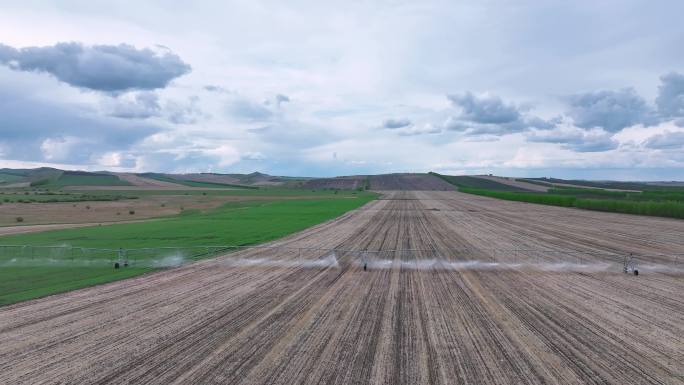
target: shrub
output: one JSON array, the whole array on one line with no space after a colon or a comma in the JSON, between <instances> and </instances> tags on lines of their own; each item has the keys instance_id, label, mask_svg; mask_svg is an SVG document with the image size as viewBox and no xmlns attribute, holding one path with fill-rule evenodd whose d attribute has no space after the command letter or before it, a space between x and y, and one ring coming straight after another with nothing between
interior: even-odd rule
<instances>
[{"instance_id":1,"label":"shrub","mask_svg":"<svg viewBox=\"0 0 684 385\"><path fill-rule=\"evenodd\" d=\"M88 211L91 207L88 205L86 205L86 207L85 207Z\"/></svg>"},{"instance_id":2,"label":"shrub","mask_svg":"<svg viewBox=\"0 0 684 385\"><path fill-rule=\"evenodd\" d=\"M135 213L135 210L129 210L129 214L132 215L136 214Z\"/></svg>"},{"instance_id":3,"label":"shrub","mask_svg":"<svg viewBox=\"0 0 684 385\"><path fill-rule=\"evenodd\" d=\"M16 222L23 222L24 220L24 218L22 217L16 217Z\"/></svg>"}]
</instances>

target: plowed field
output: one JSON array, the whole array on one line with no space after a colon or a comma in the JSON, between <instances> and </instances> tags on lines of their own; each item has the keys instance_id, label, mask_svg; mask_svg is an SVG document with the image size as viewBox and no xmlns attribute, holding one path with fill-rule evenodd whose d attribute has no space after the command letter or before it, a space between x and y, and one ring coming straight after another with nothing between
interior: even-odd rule
<instances>
[{"instance_id":1,"label":"plowed field","mask_svg":"<svg viewBox=\"0 0 684 385\"><path fill-rule=\"evenodd\" d=\"M292 248L338 249L334 255L327 251L271 249L251 250L149 275L0 308L0 383L280 384L684 384L684 267L671 254L684 252L684 221L586 211L497 200L450 191L438 192L395 192L341 217L273 243ZM603 256L629 253L664 254L640 261L643 267L639 277L621 273L621 264ZM385 252L365 255L341 250L376 250Z\"/></svg>"}]
</instances>

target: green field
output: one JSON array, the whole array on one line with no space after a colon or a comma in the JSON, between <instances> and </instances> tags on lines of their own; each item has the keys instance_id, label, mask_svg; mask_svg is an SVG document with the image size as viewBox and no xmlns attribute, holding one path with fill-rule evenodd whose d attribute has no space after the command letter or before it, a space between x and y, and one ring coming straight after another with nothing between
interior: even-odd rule
<instances>
[{"instance_id":1,"label":"green field","mask_svg":"<svg viewBox=\"0 0 684 385\"><path fill-rule=\"evenodd\" d=\"M552 183L559 183L580 186L584 186L589 188L602 189L615 189L622 190L645 191L682 191L683 187L678 186L655 185L642 182L616 181L599 181L577 180L570 180L554 178L523 178L517 180L533 183L543 184L548 186Z\"/></svg>"},{"instance_id":2,"label":"green field","mask_svg":"<svg viewBox=\"0 0 684 385\"><path fill-rule=\"evenodd\" d=\"M102 174L86 172L72 171L58 171L48 170L41 173L35 173L30 177L31 181L30 185L33 187L56 189L68 186L131 186L129 182L122 180L117 176L109 174Z\"/></svg>"},{"instance_id":3,"label":"green field","mask_svg":"<svg viewBox=\"0 0 684 385\"><path fill-rule=\"evenodd\" d=\"M132 185L128 182L120 179L116 175L87 173L69 172L65 172L53 183L58 186L127 186Z\"/></svg>"},{"instance_id":4,"label":"green field","mask_svg":"<svg viewBox=\"0 0 684 385\"><path fill-rule=\"evenodd\" d=\"M459 191L472 194L485 196L502 199L516 201L534 203L560 206L567 207L573 207L576 198L572 196L555 195L542 193L524 192L510 192L494 191L482 189L464 188L459 187Z\"/></svg>"},{"instance_id":5,"label":"green field","mask_svg":"<svg viewBox=\"0 0 684 385\"><path fill-rule=\"evenodd\" d=\"M573 207L590 210L640 215L657 216L684 219L684 200L681 193L675 193L671 191L661 192L628 193L602 190L588 191L584 189L551 189L548 193L518 192L509 192L459 187L459 191L472 194L507 200L567 207Z\"/></svg>"},{"instance_id":6,"label":"green field","mask_svg":"<svg viewBox=\"0 0 684 385\"><path fill-rule=\"evenodd\" d=\"M375 199L376 195L371 193L336 194L308 199L231 202L218 209L203 213L189 210L179 216L136 223L80 228L12 236L0 237L0 297L0 306L41 296L119 279L151 271L149 268L130 268L116 270L110 267L84 267L75 262L71 267L68 263L50 266L17 266L17 261L12 262L10 253L2 254L2 245L62 245L110 249L155 247L180 247L226 245L252 245L276 239L333 218ZM115 255L103 255L99 257L108 260ZM31 256L39 260L41 256L34 252Z\"/></svg>"},{"instance_id":7,"label":"green field","mask_svg":"<svg viewBox=\"0 0 684 385\"><path fill-rule=\"evenodd\" d=\"M0 173L0 183L10 183L22 180L25 177L18 175L6 173Z\"/></svg>"},{"instance_id":8,"label":"green field","mask_svg":"<svg viewBox=\"0 0 684 385\"><path fill-rule=\"evenodd\" d=\"M432 172L428 173L435 176L436 176L457 187L460 188L483 189L495 191L513 191L524 192L529 190L519 188L491 180L469 176L456 176L444 175Z\"/></svg>"}]
</instances>

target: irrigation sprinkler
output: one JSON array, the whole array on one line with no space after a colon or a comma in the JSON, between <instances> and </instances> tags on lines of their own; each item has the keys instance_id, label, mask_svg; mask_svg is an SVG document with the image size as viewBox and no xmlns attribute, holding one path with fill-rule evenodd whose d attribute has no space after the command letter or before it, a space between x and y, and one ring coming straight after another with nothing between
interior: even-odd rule
<instances>
[{"instance_id":1,"label":"irrigation sprinkler","mask_svg":"<svg viewBox=\"0 0 684 385\"><path fill-rule=\"evenodd\" d=\"M628 273L633 273L633 275L638 276L639 272L637 268L636 262L632 253L631 252L628 256L626 255L623 260L623 272L627 274Z\"/></svg>"}]
</instances>

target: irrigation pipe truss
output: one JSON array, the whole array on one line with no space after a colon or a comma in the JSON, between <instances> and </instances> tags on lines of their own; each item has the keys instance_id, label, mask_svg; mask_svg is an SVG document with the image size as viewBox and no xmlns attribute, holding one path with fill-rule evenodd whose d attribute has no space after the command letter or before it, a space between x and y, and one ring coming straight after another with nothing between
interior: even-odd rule
<instances>
[{"instance_id":1,"label":"irrigation pipe truss","mask_svg":"<svg viewBox=\"0 0 684 385\"><path fill-rule=\"evenodd\" d=\"M640 258L665 257L671 257L677 259L684 256L684 252L667 254L663 253L655 254L643 254L619 252L549 249L519 248L508 249L504 248L474 248L406 249L375 250L332 248L298 247L271 245L223 245L189 246L170 246L139 248L94 248L58 245L0 245L0 252L4 249L12 248L17 249L77 250L85 252L109 252L118 253L123 251L127 253L178 250L186 250L211 251L218 253L226 251L251 250L261 250L303 251L327 253L332 252L356 254L428 254L432 253L449 254L478 254L490 253L494 254L517 253L561 254L575 256L614 257L623 257L627 255Z\"/></svg>"}]
</instances>

